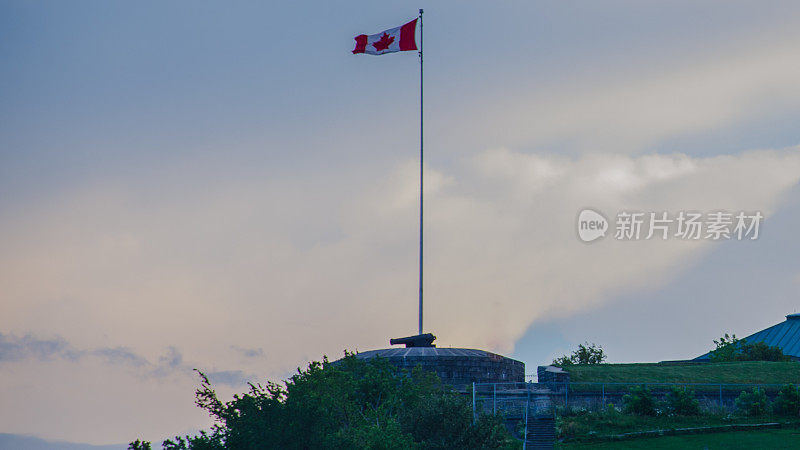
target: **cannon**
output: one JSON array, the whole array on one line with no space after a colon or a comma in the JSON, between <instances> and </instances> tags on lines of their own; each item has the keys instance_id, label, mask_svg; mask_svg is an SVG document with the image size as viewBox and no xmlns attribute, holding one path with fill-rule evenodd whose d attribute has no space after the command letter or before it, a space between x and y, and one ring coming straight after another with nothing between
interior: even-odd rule
<instances>
[{"instance_id":1,"label":"cannon","mask_svg":"<svg viewBox=\"0 0 800 450\"><path fill-rule=\"evenodd\" d=\"M436 338L433 334L429 333L417 335L407 337L397 338L390 339L390 345L396 345L405 344L406 348L413 347L436 347L432 343Z\"/></svg>"}]
</instances>

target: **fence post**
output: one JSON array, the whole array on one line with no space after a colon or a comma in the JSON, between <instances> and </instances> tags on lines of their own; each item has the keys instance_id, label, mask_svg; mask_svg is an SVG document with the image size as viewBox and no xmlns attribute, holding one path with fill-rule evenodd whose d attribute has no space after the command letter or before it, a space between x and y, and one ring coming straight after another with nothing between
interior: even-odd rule
<instances>
[{"instance_id":1,"label":"fence post","mask_svg":"<svg viewBox=\"0 0 800 450\"><path fill-rule=\"evenodd\" d=\"M528 436L528 419L530 406L530 386L526 385L527 400L526 401L524 418L525 422L524 434L523 445L523 450L526 450L527 446Z\"/></svg>"},{"instance_id":2,"label":"fence post","mask_svg":"<svg viewBox=\"0 0 800 450\"><path fill-rule=\"evenodd\" d=\"M569 382L567 381L565 381L565 410L568 406L568 396Z\"/></svg>"},{"instance_id":3,"label":"fence post","mask_svg":"<svg viewBox=\"0 0 800 450\"><path fill-rule=\"evenodd\" d=\"M722 385L720 383L719 388L719 404L720 408L724 408L723 401Z\"/></svg>"},{"instance_id":4,"label":"fence post","mask_svg":"<svg viewBox=\"0 0 800 450\"><path fill-rule=\"evenodd\" d=\"M472 384L472 399L473 419L473 425L476 421L476 386L474 381Z\"/></svg>"},{"instance_id":5,"label":"fence post","mask_svg":"<svg viewBox=\"0 0 800 450\"><path fill-rule=\"evenodd\" d=\"M606 404L605 389L605 383L603 383L602 386L602 406L604 409Z\"/></svg>"},{"instance_id":6,"label":"fence post","mask_svg":"<svg viewBox=\"0 0 800 450\"><path fill-rule=\"evenodd\" d=\"M496 415L496 383L494 383L493 386L493 414Z\"/></svg>"}]
</instances>

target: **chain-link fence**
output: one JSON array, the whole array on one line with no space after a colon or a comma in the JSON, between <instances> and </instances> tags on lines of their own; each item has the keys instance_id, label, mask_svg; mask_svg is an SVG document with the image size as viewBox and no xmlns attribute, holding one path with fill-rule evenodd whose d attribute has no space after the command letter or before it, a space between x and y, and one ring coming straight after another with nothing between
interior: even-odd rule
<instances>
[{"instance_id":1,"label":"chain-link fence","mask_svg":"<svg viewBox=\"0 0 800 450\"><path fill-rule=\"evenodd\" d=\"M737 407L737 398L744 392L760 391L764 393L767 401L774 401L781 389L787 385L777 384L671 383L593 383L571 382L546 382L540 383L520 382L516 383L475 383L466 392L472 396L473 412L476 418L479 414L492 414L502 416L514 436L526 443L523 448L552 448L555 437L555 416L557 410L583 410L593 412L603 411L610 407L619 408L625 406L625 396L635 390L641 395L642 386L655 401L665 401L676 387L697 400L701 411L722 414L734 412Z\"/></svg>"},{"instance_id":2,"label":"chain-link fence","mask_svg":"<svg viewBox=\"0 0 800 450\"><path fill-rule=\"evenodd\" d=\"M610 405L619 406L624 405L624 398L634 387L645 387L655 400L664 400L673 388L685 389L699 401L701 410L716 412L733 412L736 407L736 400L743 391L763 391L769 401L773 400L784 385L778 384L735 384L713 383L595 383L572 382L556 383L475 383L473 394L473 404L475 412L520 416L526 409L525 403L530 403L530 413L538 415L546 414L558 407L598 411L606 408Z\"/></svg>"}]
</instances>

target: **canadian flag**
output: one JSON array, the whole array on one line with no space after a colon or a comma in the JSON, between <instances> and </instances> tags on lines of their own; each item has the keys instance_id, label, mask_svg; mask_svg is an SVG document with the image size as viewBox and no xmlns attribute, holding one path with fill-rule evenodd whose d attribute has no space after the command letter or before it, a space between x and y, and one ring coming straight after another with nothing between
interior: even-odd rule
<instances>
[{"instance_id":1,"label":"canadian flag","mask_svg":"<svg viewBox=\"0 0 800 450\"><path fill-rule=\"evenodd\" d=\"M418 19L415 19L410 22L398 27L386 30L380 33L369 35L360 35L355 37L356 45L353 54L363 53L375 55L380 55L386 53L417 50L415 39L416 24Z\"/></svg>"}]
</instances>

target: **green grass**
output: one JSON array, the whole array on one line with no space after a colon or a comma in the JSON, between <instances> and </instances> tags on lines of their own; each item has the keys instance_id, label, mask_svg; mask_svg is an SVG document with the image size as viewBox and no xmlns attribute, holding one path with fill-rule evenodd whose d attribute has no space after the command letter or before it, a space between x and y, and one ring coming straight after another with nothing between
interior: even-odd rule
<instances>
[{"instance_id":1,"label":"green grass","mask_svg":"<svg viewBox=\"0 0 800 450\"><path fill-rule=\"evenodd\" d=\"M734 416L711 414L704 414L696 416L640 416L623 413L612 409L601 412L581 412L570 414L562 414L557 417L557 434L559 438L576 438L582 440L592 440L593 436L599 437L634 432L729 425L738 424L770 423L771 422L790 423L796 426L800 426L800 419L791 417L771 416L756 417Z\"/></svg>"},{"instance_id":2,"label":"green grass","mask_svg":"<svg viewBox=\"0 0 800 450\"><path fill-rule=\"evenodd\" d=\"M655 438L640 438L621 441L598 443L575 443L559 444L556 448L565 450L578 449L655 449L707 449L711 450L724 449L800 449L800 430L793 428L776 429L751 431L737 431L691 435L673 436L667 436Z\"/></svg>"},{"instance_id":3,"label":"green grass","mask_svg":"<svg viewBox=\"0 0 800 450\"><path fill-rule=\"evenodd\" d=\"M563 443L559 448L654 449L679 449L776 448L800 448L800 419L780 417L746 417L722 414L705 414L693 417L643 417L623 414L613 408L592 413L578 410L564 410L557 416L559 438L577 438L586 442ZM566 367L572 382L569 392L580 396L582 391L590 391L600 389L595 385L579 383L648 383L654 385L660 383L766 385L800 384L800 363L796 362L755 362L619 364L577 365ZM792 425L784 429L735 431L649 438L640 437L613 442L591 442L592 437L613 435L631 432L750 423L781 422L785 423L789 420ZM740 386L723 386L723 391L728 399L733 394L750 387ZM626 390L631 386L605 384L606 394L621 390ZM699 393L710 390L716 393L716 386L692 386ZM653 386L656 391L666 388Z\"/></svg>"},{"instance_id":4,"label":"green grass","mask_svg":"<svg viewBox=\"0 0 800 450\"><path fill-rule=\"evenodd\" d=\"M565 368L570 374L570 382L584 382L681 383L714 383L737 384L800 384L800 362L775 362L749 361L747 362L713 363L664 363L573 365Z\"/></svg>"}]
</instances>

